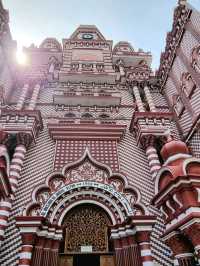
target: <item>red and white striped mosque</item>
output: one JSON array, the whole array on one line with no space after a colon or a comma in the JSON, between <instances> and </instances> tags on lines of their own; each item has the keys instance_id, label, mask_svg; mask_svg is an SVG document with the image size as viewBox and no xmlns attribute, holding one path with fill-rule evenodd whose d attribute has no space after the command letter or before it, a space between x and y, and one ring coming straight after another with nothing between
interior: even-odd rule
<instances>
[{"instance_id":1,"label":"red and white striped mosque","mask_svg":"<svg viewBox=\"0 0 200 266\"><path fill-rule=\"evenodd\" d=\"M135 50L130 43L122 41L114 45L94 25L80 25L71 35L60 42L54 38L46 38L38 47L34 45L23 49L29 61L26 66L18 66L13 58L17 44L12 38L9 26L9 14L0 0L0 195L0 266L170 266L174 265L187 266L200 265L200 20L200 13L184 0L179 0L175 8L172 29L167 35L165 51L161 55L159 70L155 74L151 68L152 54L141 49Z\"/></svg>"}]
</instances>

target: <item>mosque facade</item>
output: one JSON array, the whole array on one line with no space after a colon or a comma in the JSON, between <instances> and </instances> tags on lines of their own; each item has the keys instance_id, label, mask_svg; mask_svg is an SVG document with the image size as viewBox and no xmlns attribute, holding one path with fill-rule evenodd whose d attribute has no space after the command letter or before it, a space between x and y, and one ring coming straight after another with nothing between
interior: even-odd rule
<instances>
[{"instance_id":1,"label":"mosque facade","mask_svg":"<svg viewBox=\"0 0 200 266\"><path fill-rule=\"evenodd\" d=\"M129 42L122 41L114 45L112 40L106 39L101 31L94 25L80 25L69 38L64 38L61 44L57 39L48 37L38 46L33 45L23 49L28 60L25 66L17 65L13 58L16 48L16 43L12 38L9 26L9 14L0 0L0 204L0 266L9 266L170 266L174 265L187 266L200 265L200 20L200 13L185 1L180 0L175 8L172 29L167 35L165 51L161 55L159 70L154 73L151 68L152 54L141 49L136 50Z\"/></svg>"}]
</instances>

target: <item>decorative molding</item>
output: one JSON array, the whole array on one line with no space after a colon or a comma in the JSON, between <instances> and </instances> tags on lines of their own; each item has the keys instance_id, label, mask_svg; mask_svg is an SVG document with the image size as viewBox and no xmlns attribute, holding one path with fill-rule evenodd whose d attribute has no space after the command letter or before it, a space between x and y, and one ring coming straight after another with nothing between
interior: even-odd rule
<instances>
[{"instance_id":1,"label":"decorative molding","mask_svg":"<svg viewBox=\"0 0 200 266\"><path fill-rule=\"evenodd\" d=\"M185 29L185 27L189 20L192 12L191 8L190 10L186 5L180 5L175 9L174 13L173 26L171 31L167 34L165 51L161 55L160 65L159 69L157 73L157 76L160 81L161 87L161 89L163 89L172 66L174 61L175 56L176 58L176 53L183 36Z\"/></svg>"}]
</instances>

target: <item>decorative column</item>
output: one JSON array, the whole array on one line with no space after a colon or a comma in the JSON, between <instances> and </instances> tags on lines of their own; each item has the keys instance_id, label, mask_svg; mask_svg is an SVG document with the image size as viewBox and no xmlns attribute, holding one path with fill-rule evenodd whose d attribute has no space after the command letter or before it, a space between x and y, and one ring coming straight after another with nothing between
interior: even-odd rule
<instances>
[{"instance_id":1,"label":"decorative column","mask_svg":"<svg viewBox=\"0 0 200 266\"><path fill-rule=\"evenodd\" d=\"M8 220L10 213L12 205L11 204L11 199L9 198L4 198L0 203L0 247L2 243L3 242L5 230L7 226Z\"/></svg>"},{"instance_id":2,"label":"decorative column","mask_svg":"<svg viewBox=\"0 0 200 266\"><path fill-rule=\"evenodd\" d=\"M37 101L41 86L40 83L37 83L34 88L33 91L32 95L28 108L28 110L34 110L36 105Z\"/></svg>"},{"instance_id":3,"label":"decorative column","mask_svg":"<svg viewBox=\"0 0 200 266\"><path fill-rule=\"evenodd\" d=\"M31 265L31 260L32 256L33 246L35 238L35 234L31 233L26 233L22 234L22 243L21 250L19 254L19 266L27 266Z\"/></svg>"},{"instance_id":4,"label":"decorative column","mask_svg":"<svg viewBox=\"0 0 200 266\"><path fill-rule=\"evenodd\" d=\"M50 259L51 263L51 266L57 266L58 264L58 254L60 242L60 240L53 240L52 246L51 257L51 261Z\"/></svg>"},{"instance_id":5,"label":"decorative column","mask_svg":"<svg viewBox=\"0 0 200 266\"><path fill-rule=\"evenodd\" d=\"M140 112L145 112L145 111L142 101L139 90L137 86L134 86L133 89L133 91L135 98L139 113Z\"/></svg>"},{"instance_id":6,"label":"decorative column","mask_svg":"<svg viewBox=\"0 0 200 266\"><path fill-rule=\"evenodd\" d=\"M156 136L152 135L144 135L141 139L140 141L142 146L146 151L146 156L147 154L148 161L150 168L150 172L154 180L156 176L161 167L161 166L158 155L157 150L155 148Z\"/></svg>"},{"instance_id":7,"label":"decorative column","mask_svg":"<svg viewBox=\"0 0 200 266\"><path fill-rule=\"evenodd\" d=\"M32 141L32 138L30 134L21 132L17 134L17 145L11 162L10 169L10 181L13 193L15 194L16 191L18 186L18 179L19 179L22 168L25 155L28 147Z\"/></svg>"},{"instance_id":8,"label":"decorative column","mask_svg":"<svg viewBox=\"0 0 200 266\"><path fill-rule=\"evenodd\" d=\"M8 218L10 213L11 207L11 199L8 191L4 191L4 187L1 187L2 191L0 191L0 246L1 246L4 236L5 230L7 226ZM6 141L8 137L8 135L6 132L0 131L0 176L1 174L3 179L4 178L8 180L9 158L8 151L6 145L4 144Z\"/></svg>"},{"instance_id":9,"label":"decorative column","mask_svg":"<svg viewBox=\"0 0 200 266\"><path fill-rule=\"evenodd\" d=\"M114 229L113 229L111 231L111 238L113 241L115 253L116 266L124 266L123 263L123 255L122 246L119 234L118 235L118 230Z\"/></svg>"},{"instance_id":10,"label":"decorative column","mask_svg":"<svg viewBox=\"0 0 200 266\"><path fill-rule=\"evenodd\" d=\"M44 217L35 217L20 216L16 217L16 224L17 226L20 230L21 235L22 243L21 249L19 253L19 262L18 266L32 266L31 264L33 248L38 230L41 225L43 220L44 220Z\"/></svg>"},{"instance_id":11,"label":"decorative column","mask_svg":"<svg viewBox=\"0 0 200 266\"><path fill-rule=\"evenodd\" d=\"M39 233L38 231L36 242L32 259L32 266L42 266L43 253L43 249L45 245L46 237L48 233L48 226L43 226L42 230Z\"/></svg>"},{"instance_id":12,"label":"decorative column","mask_svg":"<svg viewBox=\"0 0 200 266\"><path fill-rule=\"evenodd\" d=\"M144 88L144 90L148 104L149 104L150 111L153 112L157 112L154 102L149 89L146 85Z\"/></svg>"},{"instance_id":13,"label":"decorative column","mask_svg":"<svg viewBox=\"0 0 200 266\"><path fill-rule=\"evenodd\" d=\"M52 245L52 249L51 262L51 266L57 266L58 264L58 254L59 250L60 242L62 239L62 234L63 232L61 228L59 227L57 227L54 239Z\"/></svg>"},{"instance_id":14,"label":"decorative column","mask_svg":"<svg viewBox=\"0 0 200 266\"><path fill-rule=\"evenodd\" d=\"M129 266L128 245L127 236L125 232L125 228L121 227L118 229L118 233L121 241L122 250L121 251L122 261L122 265L125 266Z\"/></svg>"},{"instance_id":15,"label":"decorative column","mask_svg":"<svg viewBox=\"0 0 200 266\"><path fill-rule=\"evenodd\" d=\"M153 260L151 252L150 241L150 235L151 231L141 231L137 232L137 239L139 243L141 256L142 261L142 265L145 266L154 266Z\"/></svg>"},{"instance_id":16,"label":"decorative column","mask_svg":"<svg viewBox=\"0 0 200 266\"><path fill-rule=\"evenodd\" d=\"M58 265L58 254L60 242L62 239L62 230L60 226L54 225L46 226L46 225L42 227L42 228L37 234L36 242L35 245L32 258L32 262L31 266L43 266L47 265L56 266Z\"/></svg>"},{"instance_id":17,"label":"decorative column","mask_svg":"<svg viewBox=\"0 0 200 266\"><path fill-rule=\"evenodd\" d=\"M130 229L126 229L127 239L128 244L129 248L128 247L129 259L129 266L133 266L133 262L134 262L134 266L141 266L142 264L141 259L140 252L138 244L135 239L135 232L134 230L129 228Z\"/></svg>"},{"instance_id":18,"label":"decorative column","mask_svg":"<svg viewBox=\"0 0 200 266\"><path fill-rule=\"evenodd\" d=\"M53 227L49 227L47 237L46 235L46 239L43 251L43 255L42 266L49 266L51 262L51 250L53 242L53 241L55 234L55 228Z\"/></svg>"},{"instance_id":19,"label":"decorative column","mask_svg":"<svg viewBox=\"0 0 200 266\"><path fill-rule=\"evenodd\" d=\"M25 99L29 88L29 84L27 83L25 84L24 85L22 89L21 94L16 107L17 110L21 110L24 104Z\"/></svg>"}]
</instances>

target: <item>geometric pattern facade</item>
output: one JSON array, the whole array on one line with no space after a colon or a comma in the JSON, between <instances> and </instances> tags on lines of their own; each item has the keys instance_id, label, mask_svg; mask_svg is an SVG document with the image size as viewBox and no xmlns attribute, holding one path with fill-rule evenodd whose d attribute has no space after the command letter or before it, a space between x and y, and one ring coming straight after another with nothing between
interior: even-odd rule
<instances>
[{"instance_id":1,"label":"geometric pattern facade","mask_svg":"<svg viewBox=\"0 0 200 266\"><path fill-rule=\"evenodd\" d=\"M30 64L21 69L14 65L7 53L7 47L15 47L9 28L8 14L0 0L0 37L5 58L0 70L0 145L0 224L2 229L0 233L0 266L49 265L57 266L61 245L64 252L81 252L81 246L106 253L112 251L115 257L116 266L146 265L194 265L194 261L200 258L198 237L199 229L196 216L193 220L195 224L191 229L182 217L188 218L187 213L194 215L199 214L199 175L200 139L199 122L200 110L199 106L200 96L200 14L184 1L180 1L174 12L173 30L167 35L165 52L161 56L160 66L156 74L151 71L151 54L140 49L136 51L129 42L120 42L113 46L95 26L80 25L69 38L63 39L62 46L55 38L46 38L39 47L33 45L24 50L29 59ZM190 181L192 194L185 194ZM12 209L3 209L12 202ZM190 242L185 241L188 235ZM193 206L197 212L193 214Z\"/></svg>"}]
</instances>

